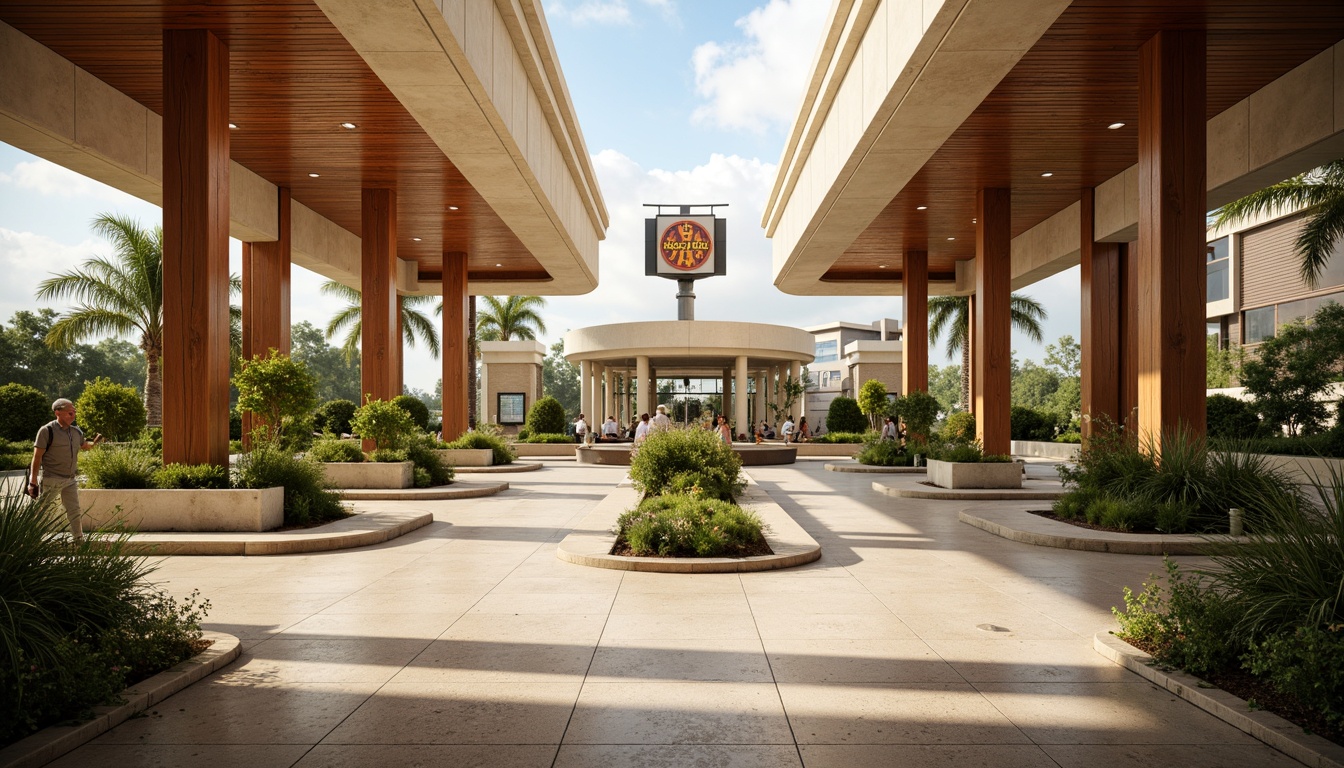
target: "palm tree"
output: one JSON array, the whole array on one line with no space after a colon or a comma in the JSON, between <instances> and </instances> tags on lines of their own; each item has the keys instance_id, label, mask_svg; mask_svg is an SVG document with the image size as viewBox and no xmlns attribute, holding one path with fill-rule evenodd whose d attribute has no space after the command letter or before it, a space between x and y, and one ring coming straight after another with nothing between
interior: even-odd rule
<instances>
[{"instance_id":1,"label":"palm tree","mask_svg":"<svg viewBox=\"0 0 1344 768\"><path fill-rule=\"evenodd\" d=\"M969 410L970 387L969 298L958 296L935 296L928 300L930 340L936 344L945 329L948 333L948 353L952 355L961 354L961 406ZM1013 293L1010 300L1010 316L1012 325L1036 342L1043 341L1043 330L1039 322L1047 318L1047 313L1040 303L1025 295Z\"/></svg>"},{"instance_id":2,"label":"palm tree","mask_svg":"<svg viewBox=\"0 0 1344 768\"><path fill-rule=\"evenodd\" d=\"M485 296L486 310L477 315L477 336L480 341L536 340L538 334L546 334L546 328L543 320L537 310L544 308L547 300L539 296L507 296L504 301L492 296Z\"/></svg>"},{"instance_id":3,"label":"palm tree","mask_svg":"<svg viewBox=\"0 0 1344 768\"><path fill-rule=\"evenodd\" d=\"M163 281L162 228L142 229L136 220L114 214L100 214L92 223L93 232L112 241L114 254L111 258L93 257L69 272L57 274L39 284L36 299L48 301L73 300L79 304L56 321L44 341L55 350L68 349L89 338L102 335L139 335L139 346L146 358L146 377L143 395L149 426L160 426L162 421L162 383L160 363L163 352ZM230 305L230 356L236 357L241 347L241 308ZM239 276L230 275L230 296L240 294L242 285Z\"/></svg>"},{"instance_id":4,"label":"palm tree","mask_svg":"<svg viewBox=\"0 0 1344 768\"><path fill-rule=\"evenodd\" d=\"M320 286L320 293L346 300L347 305L330 320L325 330L326 339L330 340L343 330L347 330L343 350L347 361L353 361L358 355L362 329L361 313L362 309L362 295L360 290L330 279ZM423 340L433 356L437 358L440 353L440 339L433 322L421 311L415 308L431 301L432 296L398 296L404 343L413 348L418 340Z\"/></svg>"},{"instance_id":5,"label":"palm tree","mask_svg":"<svg viewBox=\"0 0 1344 768\"><path fill-rule=\"evenodd\" d=\"M1297 253L1301 259L1300 276L1307 287L1314 288L1332 256L1335 244L1344 239L1344 159L1340 159L1258 191L1221 207L1214 212L1214 226L1247 219L1260 214L1301 208L1307 216L1305 225L1295 244Z\"/></svg>"}]
</instances>

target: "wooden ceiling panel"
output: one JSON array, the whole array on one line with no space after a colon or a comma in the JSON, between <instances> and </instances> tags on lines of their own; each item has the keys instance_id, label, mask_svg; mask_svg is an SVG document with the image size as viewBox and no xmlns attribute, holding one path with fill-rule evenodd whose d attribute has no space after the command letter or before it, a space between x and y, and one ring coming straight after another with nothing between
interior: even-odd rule
<instances>
[{"instance_id":1,"label":"wooden ceiling panel","mask_svg":"<svg viewBox=\"0 0 1344 768\"><path fill-rule=\"evenodd\" d=\"M294 199L355 234L361 231L360 188L389 185L398 189L398 257L419 261L423 271L438 273L443 252L467 252L470 280L499 280L510 274L528 281L546 281L550 276L447 158L312 1L178 3L155 0L20 2L0 0L0 18L158 114L162 113L162 29L167 28L206 28L218 34L230 48L230 120L239 127L230 136L232 158L276 185L290 188ZM340 127L343 121L356 124L354 131Z\"/></svg>"},{"instance_id":2,"label":"wooden ceiling panel","mask_svg":"<svg viewBox=\"0 0 1344 768\"><path fill-rule=\"evenodd\" d=\"M1203 28L1207 30L1207 118L1213 117L1344 38L1344 3L1339 0L1137 0L1076 0L821 279L826 280L888 280L902 250L929 250L931 273L950 270L945 265L975 256L975 202L977 188L1012 188L1012 235L1021 234L1078 199L1080 188L1099 185L1137 162L1138 48L1161 29ZM1124 128L1108 130L1112 122L1125 122Z\"/></svg>"}]
</instances>

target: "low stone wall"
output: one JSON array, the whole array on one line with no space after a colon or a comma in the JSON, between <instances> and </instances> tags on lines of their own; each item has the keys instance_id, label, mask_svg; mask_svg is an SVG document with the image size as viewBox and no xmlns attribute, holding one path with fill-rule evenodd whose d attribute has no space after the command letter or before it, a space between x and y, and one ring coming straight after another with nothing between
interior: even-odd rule
<instances>
[{"instance_id":1,"label":"low stone wall","mask_svg":"<svg viewBox=\"0 0 1344 768\"><path fill-rule=\"evenodd\" d=\"M410 488L413 484L413 461L396 462L322 463L324 474L329 482L337 489L399 489Z\"/></svg>"},{"instance_id":2,"label":"low stone wall","mask_svg":"<svg viewBox=\"0 0 1344 768\"><path fill-rule=\"evenodd\" d=\"M985 489L1022 488L1023 466L1015 462L983 462L971 463L930 460L927 467L928 481L937 486L950 489L976 488Z\"/></svg>"},{"instance_id":3,"label":"low stone wall","mask_svg":"<svg viewBox=\"0 0 1344 768\"><path fill-rule=\"evenodd\" d=\"M1076 460L1081 450L1081 444L1038 441L1023 441L1013 440L1011 444L1011 454L1015 456L1054 459L1069 461Z\"/></svg>"},{"instance_id":4,"label":"low stone wall","mask_svg":"<svg viewBox=\"0 0 1344 768\"><path fill-rule=\"evenodd\" d=\"M1318 480L1325 484L1331 481L1331 469L1337 475L1344 477L1344 459L1337 459L1297 456L1258 454L1261 458L1265 459L1269 467L1284 473L1292 482L1302 485L1309 485Z\"/></svg>"},{"instance_id":5,"label":"low stone wall","mask_svg":"<svg viewBox=\"0 0 1344 768\"><path fill-rule=\"evenodd\" d=\"M457 467L482 467L493 466L493 450L488 449L438 449L434 451L444 463Z\"/></svg>"},{"instance_id":6,"label":"low stone wall","mask_svg":"<svg viewBox=\"0 0 1344 768\"><path fill-rule=\"evenodd\" d=\"M200 490L172 489L80 489L80 502L85 508L84 525L86 529L102 528L118 524L140 531L224 532L259 532L276 528L283 524L284 490L282 486L264 489L222 489Z\"/></svg>"},{"instance_id":7,"label":"low stone wall","mask_svg":"<svg viewBox=\"0 0 1344 768\"><path fill-rule=\"evenodd\" d=\"M797 449L797 456L810 457L814 456L835 457L841 456L850 457L857 455L864 447L862 443L824 443L802 442L790 444L789 447Z\"/></svg>"}]
</instances>

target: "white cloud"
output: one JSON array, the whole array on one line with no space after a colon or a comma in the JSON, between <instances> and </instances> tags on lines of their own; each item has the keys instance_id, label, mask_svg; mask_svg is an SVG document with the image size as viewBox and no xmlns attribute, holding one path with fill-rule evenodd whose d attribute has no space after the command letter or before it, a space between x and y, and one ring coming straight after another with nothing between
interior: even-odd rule
<instances>
[{"instance_id":1,"label":"white cloud","mask_svg":"<svg viewBox=\"0 0 1344 768\"><path fill-rule=\"evenodd\" d=\"M770 0L765 6L757 8L735 23L742 32L742 39L728 42L707 42L696 48L692 56L697 94L708 102L694 109L692 121L727 129L761 133L774 126L788 127L795 117L812 63L812 58L829 4L826 0Z\"/></svg>"},{"instance_id":2,"label":"white cloud","mask_svg":"<svg viewBox=\"0 0 1344 768\"><path fill-rule=\"evenodd\" d=\"M38 284L55 273L69 270L95 254L108 252L108 245L91 238L77 244L61 243L51 238L29 232L21 232L0 227L0 273L6 277L0 284L0 322L7 322L15 311L40 308L34 297ZM52 306L60 312L62 307Z\"/></svg>"},{"instance_id":3,"label":"white cloud","mask_svg":"<svg viewBox=\"0 0 1344 768\"><path fill-rule=\"evenodd\" d=\"M571 6L559 2L553 3L546 8L547 17L559 19L566 19L575 25L594 24L626 25L631 23L630 10L625 0L612 0L605 2L598 0L590 0Z\"/></svg>"},{"instance_id":4,"label":"white cloud","mask_svg":"<svg viewBox=\"0 0 1344 768\"><path fill-rule=\"evenodd\" d=\"M91 198L121 203L127 196L123 192L43 159L18 162L10 173L0 172L0 184L12 185L20 189L35 191L44 196L72 199L79 198Z\"/></svg>"}]
</instances>

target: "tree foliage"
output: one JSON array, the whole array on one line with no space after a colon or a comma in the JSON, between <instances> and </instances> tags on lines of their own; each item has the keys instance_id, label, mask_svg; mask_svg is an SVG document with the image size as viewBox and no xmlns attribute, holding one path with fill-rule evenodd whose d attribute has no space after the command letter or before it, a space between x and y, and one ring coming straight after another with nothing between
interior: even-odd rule
<instances>
[{"instance_id":1,"label":"tree foliage","mask_svg":"<svg viewBox=\"0 0 1344 768\"><path fill-rule=\"evenodd\" d=\"M351 412L357 406L352 404L361 398L360 362L357 356L353 359L347 358L341 350L327 343L321 330L306 321L295 324L291 327L291 359L305 364L314 377L319 400L326 401L341 399L352 401Z\"/></svg>"},{"instance_id":2,"label":"tree foliage","mask_svg":"<svg viewBox=\"0 0 1344 768\"><path fill-rule=\"evenodd\" d=\"M1257 359L1247 361L1243 368L1242 383L1254 398L1256 408L1268 424L1285 428L1290 435L1314 434L1320 431L1328 414L1327 403L1318 399L1329 384L1340 378L1340 367L1344 360L1344 307L1331 301L1323 306L1306 322L1290 323L1280 328L1277 334L1260 345Z\"/></svg>"},{"instance_id":3,"label":"tree foliage","mask_svg":"<svg viewBox=\"0 0 1344 768\"><path fill-rule=\"evenodd\" d=\"M861 433L868 428L869 421L863 414L857 401L853 398L838 396L831 401L825 423L828 432L854 432Z\"/></svg>"},{"instance_id":4,"label":"tree foliage","mask_svg":"<svg viewBox=\"0 0 1344 768\"><path fill-rule=\"evenodd\" d=\"M403 394L393 398L392 403L406 411L411 417L416 426L423 430L427 430L430 415L428 407L420 400L413 396Z\"/></svg>"},{"instance_id":5,"label":"tree foliage","mask_svg":"<svg viewBox=\"0 0 1344 768\"><path fill-rule=\"evenodd\" d=\"M893 408L894 414L899 416L906 425L907 433L913 436L926 437L931 434L933 425L937 419L940 407L938 400L927 392L916 390L898 398Z\"/></svg>"},{"instance_id":6,"label":"tree foliage","mask_svg":"<svg viewBox=\"0 0 1344 768\"><path fill-rule=\"evenodd\" d=\"M579 381L580 375L578 367L569 362L564 355L564 344L562 339L555 342L550 348L550 353L543 361L543 393L559 401L564 409L567 421L576 417L579 411L581 394Z\"/></svg>"},{"instance_id":7,"label":"tree foliage","mask_svg":"<svg viewBox=\"0 0 1344 768\"><path fill-rule=\"evenodd\" d=\"M328 280L318 288L322 294L345 301L345 305L330 320L325 330L325 337L329 340L344 332L345 336L341 349L347 361L353 361L359 357L362 328L362 294L360 290L333 280ZM434 323L419 307L426 305L432 301L432 296L397 296L404 343L409 347L415 347L417 341L423 341L433 356L437 358L440 352L440 338Z\"/></svg>"},{"instance_id":8,"label":"tree foliage","mask_svg":"<svg viewBox=\"0 0 1344 768\"><path fill-rule=\"evenodd\" d=\"M951 356L962 356L961 375L961 410L968 410L970 394L970 327L969 298L961 296L938 296L929 298L929 341L935 345L945 332L948 340L947 349ZM1010 317L1012 326L1036 342L1042 341L1043 331L1040 323L1048 317L1047 312L1039 302L1023 294L1013 293L1010 300Z\"/></svg>"},{"instance_id":9,"label":"tree foliage","mask_svg":"<svg viewBox=\"0 0 1344 768\"><path fill-rule=\"evenodd\" d=\"M533 405L526 418L526 426L532 435L545 434L564 434L568 422L564 408L556 397L546 396L537 400Z\"/></svg>"},{"instance_id":10,"label":"tree foliage","mask_svg":"<svg viewBox=\"0 0 1344 768\"><path fill-rule=\"evenodd\" d=\"M147 414L138 392L133 388L104 379L96 379L86 385L76 404L79 423L89 437L99 433L114 441L129 441L140 435L147 425Z\"/></svg>"},{"instance_id":11,"label":"tree foliage","mask_svg":"<svg viewBox=\"0 0 1344 768\"><path fill-rule=\"evenodd\" d=\"M0 387L0 438L12 441L32 441L42 425L52 420L51 401L41 392L29 386L17 383L8 383Z\"/></svg>"},{"instance_id":12,"label":"tree foliage","mask_svg":"<svg viewBox=\"0 0 1344 768\"><path fill-rule=\"evenodd\" d=\"M317 404L315 383L305 364L271 349L267 357L256 356L250 361L244 362L234 381L239 391L238 409L254 413L253 430L263 430L266 439L277 440L287 424L309 417Z\"/></svg>"},{"instance_id":13,"label":"tree foliage","mask_svg":"<svg viewBox=\"0 0 1344 768\"><path fill-rule=\"evenodd\" d=\"M879 429L882 419L888 414L891 404L887 397L887 391L885 386L882 382L875 379L869 379L863 383L859 391L857 401L860 411L867 417L870 429Z\"/></svg>"},{"instance_id":14,"label":"tree foliage","mask_svg":"<svg viewBox=\"0 0 1344 768\"><path fill-rule=\"evenodd\" d=\"M1206 387L1211 388L1228 388L1238 386L1240 382L1241 369L1245 362L1245 353L1239 345L1233 344L1224 349L1220 345L1217 336L1210 335L1206 342Z\"/></svg>"},{"instance_id":15,"label":"tree foliage","mask_svg":"<svg viewBox=\"0 0 1344 768\"><path fill-rule=\"evenodd\" d=\"M414 422L407 412L390 401L375 400L369 397L363 406L357 409L350 423L352 431L364 439L373 441L377 449L395 449L401 447L409 435L416 431Z\"/></svg>"},{"instance_id":16,"label":"tree foliage","mask_svg":"<svg viewBox=\"0 0 1344 768\"><path fill-rule=\"evenodd\" d=\"M962 409L961 398L961 366L954 364L943 366L929 365L929 393L939 401L941 411L949 414Z\"/></svg>"},{"instance_id":17,"label":"tree foliage","mask_svg":"<svg viewBox=\"0 0 1344 768\"><path fill-rule=\"evenodd\" d=\"M507 296L502 299L491 296L482 296L486 308L477 312L477 339L483 341L533 340L540 334L546 334L546 327L539 311L545 307L547 301L541 296Z\"/></svg>"},{"instance_id":18,"label":"tree foliage","mask_svg":"<svg viewBox=\"0 0 1344 768\"><path fill-rule=\"evenodd\" d=\"M94 344L81 343L65 349L53 349L44 342L59 317L54 310L45 308L34 311L17 311L6 325L0 326L0 381L25 384L38 390L51 401L60 396L78 400L85 383L101 377L119 384L141 387L145 380L145 363L143 355L133 344L118 338L105 338Z\"/></svg>"}]
</instances>

